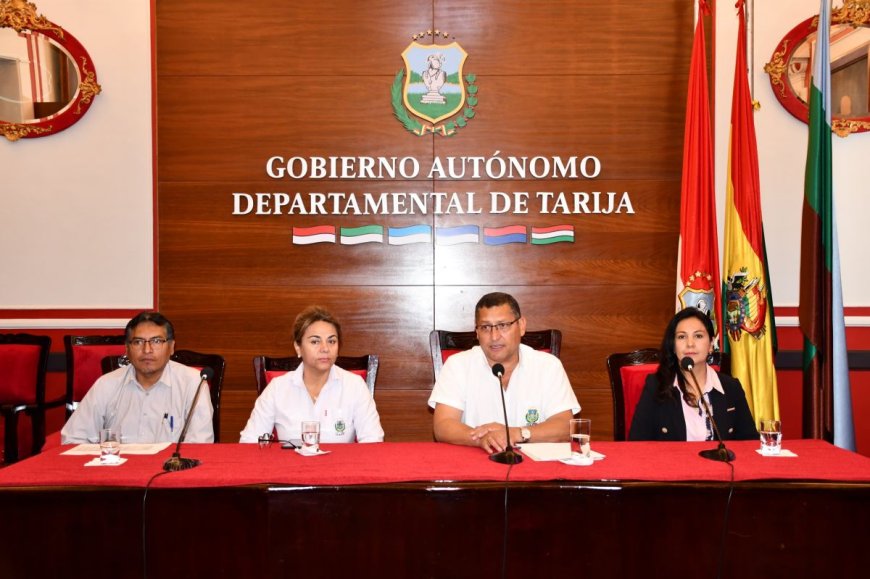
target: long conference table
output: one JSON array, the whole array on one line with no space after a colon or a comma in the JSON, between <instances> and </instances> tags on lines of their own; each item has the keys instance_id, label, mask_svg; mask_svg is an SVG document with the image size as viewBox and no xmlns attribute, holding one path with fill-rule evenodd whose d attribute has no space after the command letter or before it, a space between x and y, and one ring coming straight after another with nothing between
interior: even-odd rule
<instances>
[{"instance_id":1,"label":"long conference table","mask_svg":"<svg viewBox=\"0 0 870 579\"><path fill-rule=\"evenodd\" d=\"M731 465L700 458L697 452L711 443L598 442L593 448L606 456L588 467L526 460L512 467L491 462L480 449L433 443L322 445L330 454L308 457L274 446L227 444L183 446L181 455L202 460L198 468L165 474L161 467L174 448L153 455L131 456L118 467L85 467L90 457L64 455L61 446L0 470L0 577L7 579L47 577L165 578L398 577L402 578L657 577L864 577L870 566L870 459L817 440L792 440L783 445L797 457L761 457L756 442L733 442L729 446L738 456Z\"/></svg>"}]
</instances>

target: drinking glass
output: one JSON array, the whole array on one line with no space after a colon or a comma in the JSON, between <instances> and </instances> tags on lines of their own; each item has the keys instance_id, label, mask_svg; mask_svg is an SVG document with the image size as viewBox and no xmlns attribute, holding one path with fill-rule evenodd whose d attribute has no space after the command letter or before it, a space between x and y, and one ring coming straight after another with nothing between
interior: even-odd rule
<instances>
[{"instance_id":1,"label":"drinking glass","mask_svg":"<svg viewBox=\"0 0 870 579\"><path fill-rule=\"evenodd\" d=\"M587 457L591 457L591 419L571 419L569 422L569 431L571 442L572 453L581 455Z\"/></svg>"},{"instance_id":2,"label":"drinking glass","mask_svg":"<svg viewBox=\"0 0 870 579\"><path fill-rule=\"evenodd\" d=\"M100 462L103 464L116 464L120 462L121 438L119 430L107 428L100 431Z\"/></svg>"},{"instance_id":3,"label":"drinking glass","mask_svg":"<svg viewBox=\"0 0 870 579\"><path fill-rule=\"evenodd\" d=\"M303 452L311 454L317 453L319 449L320 429L320 423L317 421L302 421L302 432Z\"/></svg>"},{"instance_id":4,"label":"drinking glass","mask_svg":"<svg viewBox=\"0 0 870 579\"><path fill-rule=\"evenodd\" d=\"M772 456L779 455L781 451L782 432L781 429L781 421L772 419L760 419L760 429L761 455Z\"/></svg>"}]
</instances>

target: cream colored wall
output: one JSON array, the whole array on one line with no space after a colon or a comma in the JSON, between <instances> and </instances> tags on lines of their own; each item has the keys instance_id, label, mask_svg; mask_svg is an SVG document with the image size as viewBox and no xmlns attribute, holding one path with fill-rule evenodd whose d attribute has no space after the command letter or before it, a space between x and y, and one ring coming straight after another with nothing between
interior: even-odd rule
<instances>
[{"instance_id":1,"label":"cream colored wall","mask_svg":"<svg viewBox=\"0 0 870 579\"><path fill-rule=\"evenodd\" d=\"M774 297L776 307L797 306L799 301L800 239L801 215L808 128L785 110L776 100L764 68L779 41L801 21L818 13L820 0L750 0L747 16L750 20L750 32L754 24L754 46L750 43L750 87L762 107L755 115L759 160L763 216ZM832 145L835 204L839 235L845 307L870 306L866 252L869 242L867 219L870 209L867 175L870 162L870 132L842 138L834 136ZM737 19L733 1L717 1L715 125L716 137L716 180L720 231L724 223L721 209L724 205L737 27ZM854 317L846 321L851 325L869 325L866 320ZM782 319L786 326L797 324L795 319ZM834 0L835 8L843 4L840 0Z\"/></svg>"},{"instance_id":2,"label":"cream colored wall","mask_svg":"<svg viewBox=\"0 0 870 579\"><path fill-rule=\"evenodd\" d=\"M102 91L82 121L51 137L0 142L0 273L0 309L83 308L144 308L153 305L153 253L150 0L34 0L40 14L62 26L85 46L93 61Z\"/></svg>"},{"instance_id":3,"label":"cream colored wall","mask_svg":"<svg viewBox=\"0 0 870 579\"><path fill-rule=\"evenodd\" d=\"M0 272L0 309L57 308L138 308L153 305L153 253L150 24L149 0L36 0L41 13L68 29L90 52L103 90L82 122L50 138L24 140L14 143L0 142L0 165L4 172L0 187ZM764 218L776 306L797 306L798 300L800 217L807 128L777 104L763 68L781 37L799 22L818 11L818 0L754 0L754 47L750 58L755 96L763 105L756 115ZM833 138L834 174L846 306L870 306L866 261L868 200L865 174L870 156L870 133ZM733 67L737 23L732 1L717 1L716 50L716 184L720 206L724 203Z\"/></svg>"}]
</instances>

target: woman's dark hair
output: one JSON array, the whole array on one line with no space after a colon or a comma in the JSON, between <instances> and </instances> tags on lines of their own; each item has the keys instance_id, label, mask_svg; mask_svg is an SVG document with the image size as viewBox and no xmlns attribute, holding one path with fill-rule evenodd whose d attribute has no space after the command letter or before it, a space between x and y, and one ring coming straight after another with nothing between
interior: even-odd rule
<instances>
[{"instance_id":1,"label":"woman's dark hair","mask_svg":"<svg viewBox=\"0 0 870 579\"><path fill-rule=\"evenodd\" d=\"M684 320L694 318L702 322L711 341L715 331L711 319L702 311L693 307L687 307L674 315L665 329L660 349L660 362L656 375L658 383L657 397L661 399L674 398L673 385L676 376L678 385L684 399L688 402L695 400L693 396L688 395L683 374L679 372L680 362L675 351L675 335L677 326Z\"/></svg>"},{"instance_id":2,"label":"woman's dark hair","mask_svg":"<svg viewBox=\"0 0 870 579\"><path fill-rule=\"evenodd\" d=\"M294 343L301 344L305 331L315 322L322 321L330 324L334 326L338 340L339 346L342 344L342 333L340 324L329 311L320 306L310 306L298 314L294 323Z\"/></svg>"}]
</instances>

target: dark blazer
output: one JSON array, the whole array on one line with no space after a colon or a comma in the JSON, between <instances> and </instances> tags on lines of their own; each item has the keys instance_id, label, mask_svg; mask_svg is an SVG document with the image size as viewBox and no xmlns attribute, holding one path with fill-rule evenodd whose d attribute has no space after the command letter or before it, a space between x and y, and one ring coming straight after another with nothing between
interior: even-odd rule
<instances>
[{"instance_id":1,"label":"dark blazer","mask_svg":"<svg viewBox=\"0 0 870 579\"><path fill-rule=\"evenodd\" d=\"M661 399L657 398L658 380L656 374L650 374L647 378L633 417L628 440L667 441L686 441L686 426L680 397ZM713 415L723 440L745 440L758 439L758 434L742 387L737 379L724 374L718 374L725 394L712 390L709 395Z\"/></svg>"}]
</instances>

